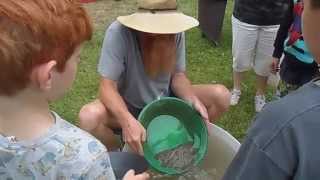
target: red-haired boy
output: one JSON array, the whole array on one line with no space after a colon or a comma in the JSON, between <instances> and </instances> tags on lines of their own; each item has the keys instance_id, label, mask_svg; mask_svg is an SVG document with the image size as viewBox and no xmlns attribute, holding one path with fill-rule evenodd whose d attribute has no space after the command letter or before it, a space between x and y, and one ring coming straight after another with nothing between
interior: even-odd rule
<instances>
[{"instance_id":1,"label":"red-haired boy","mask_svg":"<svg viewBox=\"0 0 320 180\"><path fill-rule=\"evenodd\" d=\"M76 72L82 43L91 38L92 28L87 15L85 11L76 0L3 0L0 3L0 179L106 179L110 180L115 179L105 147L95 138L62 119L55 113L49 110L48 103L62 96L72 85ZM132 170L126 179L145 179L147 175L135 176Z\"/></svg>"}]
</instances>

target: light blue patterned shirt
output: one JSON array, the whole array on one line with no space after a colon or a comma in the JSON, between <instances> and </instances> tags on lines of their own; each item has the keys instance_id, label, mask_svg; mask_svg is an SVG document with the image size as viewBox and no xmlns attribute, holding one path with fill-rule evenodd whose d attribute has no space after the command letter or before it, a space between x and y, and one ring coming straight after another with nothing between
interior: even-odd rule
<instances>
[{"instance_id":1,"label":"light blue patterned shirt","mask_svg":"<svg viewBox=\"0 0 320 180\"><path fill-rule=\"evenodd\" d=\"M82 180L86 179L95 180L95 179L102 180L106 179L111 180L115 179L113 171L111 167L109 157L105 147L97 140L92 136L73 125L60 118L57 114L53 113L56 118L56 122L43 137L32 141L17 141L13 138L0 135L0 180L40 180L44 179L65 180Z\"/></svg>"}]
</instances>

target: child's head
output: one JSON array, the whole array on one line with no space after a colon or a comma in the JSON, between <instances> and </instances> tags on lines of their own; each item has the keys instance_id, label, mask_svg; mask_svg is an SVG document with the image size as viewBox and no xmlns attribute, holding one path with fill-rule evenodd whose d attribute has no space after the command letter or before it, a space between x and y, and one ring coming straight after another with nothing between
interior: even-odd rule
<instances>
[{"instance_id":1,"label":"child's head","mask_svg":"<svg viewBox=\"0 0 320 180\"><path fill-rule=\"evenodd\" d=\"M320 17L320 0L304 0L303 24L303 33L305 40L307 43L310 50L318 63L320 63L320 25L319 21Z\"/></svg>"},{"instance_id":2,"label":"child's head","mask_svg":"<svg viewBox=\"0 0 320 180\"><path fill-rule=\"evenodd\" d=\"M92 28L87 14L77 0L0 0L0 96L13 96L26 89L30 89L38 91L45 94L49 99L53 99L63 94L66 89L71 85L74 78L82 42L90 40L92 33Z\"/></svg>"}]
</instances>

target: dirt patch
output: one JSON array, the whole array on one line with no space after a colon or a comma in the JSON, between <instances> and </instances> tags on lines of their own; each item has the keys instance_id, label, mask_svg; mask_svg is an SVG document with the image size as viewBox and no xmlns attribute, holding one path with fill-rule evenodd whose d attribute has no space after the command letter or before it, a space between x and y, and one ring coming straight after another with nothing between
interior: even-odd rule
<instances>
[{"instance_id":1,"label":"dirt patch","mask_svg":"<svg viewBox=\"0 0 320 180\"><path fill-rule=\"evenodd\" d=\"M122 15L127 15L132 13L137 9L136 2L135 0L97 0L96 2L83 4L89 13L93 21L94 27L98 30L104 29L113 21L119 16Z\"/></svg>"}]
</instances>

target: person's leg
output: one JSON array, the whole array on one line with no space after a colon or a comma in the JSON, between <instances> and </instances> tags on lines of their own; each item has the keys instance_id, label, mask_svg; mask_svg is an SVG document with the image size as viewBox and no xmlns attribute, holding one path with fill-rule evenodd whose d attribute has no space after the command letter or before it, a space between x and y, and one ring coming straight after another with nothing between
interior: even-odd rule
<instances>
[{"instance_id":1,"label":"person's leg","mask_svg":"<svg viewBox=\"0 0 320 180\"><path fill-rule=\"evenodd\" d=\"M110 151L114 150L119 149L120 145L120 143L116 137L112 129L116 129L121 127L120 126L117 122L111 115L112 114L108 113L105 107L101 102L100 100L96 100L82 107L79 114L79 122L80 128L88 132L94 136L104 144Z\"/></svg>"},{"instance_id":2,"label":"person's leg","mask_svg":"<svg viewBox=\"0 0 320 180\"><path fill-rule=\"evenodd\" d=\"M230 105L234 105L238 104L241 92L241 84L244 74L244 72L248 71L251 67L254 56L254 51L256 46L257 38L257 26L252 25L244 23L233 17L232 18L233 43L232 45L233 63L233 91L232 89L231 94Z\"/></svg>"},{"instance_id":3,"label":"person's leg","mask_svg":"<svg viewBox=\"0 0 320 180\"><path fill-rule=\"evenodd\" d=\"M241 83L244 77L245 73L246 72L239 72L233 71L233 89L240 90L241 90Z\"/></svg>"},{"instance_id":4,"label":"person's leg","mask_svg":"<svg viewBox=\"0 0 320 180\"><path fill-rule=\"evenodd\" d=\"M263 96L265 95L266 87L267 89L267 84L268 76L261 76L257 74L256 75L256 96L260 96L259 95Z\"/></svg>"},{"instance_id":5,"label":"person's leg","mask_svg":"<svg viewBox=\"0 0 320 180\"><path fill-rule=\"evenodd\" d=\"M258 34L258 41L256 49L256 56L254 62L254 68L256 75L256 89L255 106L256 112L260 112L264 106L265 104L265 92L267 87L267 83L268 75L269 77L271 71L272 55L274 48L273 46L279 26L277 25L275 26L269 26L261 27Z\"/></svg>"},{"instance_id":6,"label":"person's leg","mask_svg":"<svg viewBox=\"0 0 320 180\"><path fill-rule=\"evenodd\" d=\"M217 85L211 85L207 84L209 85L193 85L193 90L196 95L199 99L206 107L207 108L210 121L213 122L217 119L225 112L228 110L230 103L230 95L229 91L225 86L216 84Z\"/></svg>"}]
</instances>

